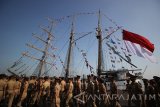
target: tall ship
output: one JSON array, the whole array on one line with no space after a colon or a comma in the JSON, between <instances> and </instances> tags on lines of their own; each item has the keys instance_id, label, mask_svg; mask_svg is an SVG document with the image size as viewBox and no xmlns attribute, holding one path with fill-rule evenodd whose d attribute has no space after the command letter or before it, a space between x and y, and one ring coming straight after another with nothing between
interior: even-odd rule
<instances>
[{"instance_id":1,"label":"tall ship","mask_svg":"<svg viewBox=\"0 0 160 107\"><path fill-rule=\"evenodd\" d=\"M143 75L147 67L143 70L133 63L132 59L135 57L129 53L128 49L124 41L123 32L126 31L123 27L118 25L115 21L110 18L105 14L99 10L98 12L81 13L77 13L70 15L58 18L47 18L47 26L40 25L41 33L33 33L32 35L34 39L33 43L26 43L27 50L23 51L19 59L13 63L13 65L8 68L8 74L11 74L21 76L31 76L33 75L39 77L49 76L52 77L56 76L60 77L64 77L67 79L74 76L79 75L83 78L86 78L86 75L92 74L99 77L104 78L105 82L109 81L109 78L114 76L117 81L125 81L129 76L133 75L137 75L139 79L143 78ZM120 83L123 85L125 83Z\"/></svg>"}]
</instances>

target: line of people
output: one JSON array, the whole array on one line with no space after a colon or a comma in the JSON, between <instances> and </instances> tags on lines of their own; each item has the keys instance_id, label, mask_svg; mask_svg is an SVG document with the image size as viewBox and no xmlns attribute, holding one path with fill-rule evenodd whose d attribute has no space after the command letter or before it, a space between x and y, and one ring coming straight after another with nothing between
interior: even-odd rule
<instances>
[{"instance_id":1,"label":"line of people","mask_svg":"<svg viewBox=\"0 0 160 107\"><path fill-rule=\"evenodd\" d=\"M142 88L142 84L140 82L136 82L136 80L137 76L133 76L129 79L127 79L126 90L125 90L128 94L129 97L128 102L128 107L132 107L132 105L135 105L135 107L160 107L160 77L154 76L153 79L149 80L144 78L142 79L144 86L143 91Z\"/></svg>"},{"instance_id":2,"label":"line of people","mask_svg":"<svg viewBox=\"0 0 160 107\"><path fill-rule=\"evenodd\" d=\"M42 77L38 78L34 76L29 77L31 78L26 77L8 76L1 74L0 77L0 106L7 107L82 107L109 107L110 103L107 97L103 98L100 98L103 100L94 97L96 96L94 95L107 94L107 88L104 83L105 82L101 79L96 78L98 77L92 75L88 75L87 81L86 79L81 80L80 76L77 76L73 78L68 78L68 80L66 80L62 77L57 78L57 77L52 78L46 77L42 78ZM112 84L113 88L117 86ZM117 93L116 89L113 93ZM86 93L82 95L81 94L81 93Z\"/></svg>"},{"instance_id":3,"label":"line of people","mask_svg":"<svg viewBox=\"0 0 160 107\"><path fill-rule=\"evenodd\" d=\"M68 78L67 80L63 77L52 77L54 78L46 77L41 78L43 77L38 78L34 76L28 77L7 76L3 74L0 74L0 107L121 107L120 101L119 100L117 96L121 94L119 93L118 92L117 85L116 85L114 77L110 78L110 91L106 89L108 87L105 83L104 79L96 77L97 76L92 75L88 75L86 79L81 79L79 75L73 78ZM143 79L145 87L145 91L142 91L142 86L138 83L134 80L136 80L136 76L132 76L127 81L125 93L129 94L129 99L126 101L128 102L125 107L133 107L133 105L136 107L160 107L160 102L159 98L160 90L160 78L155 76L152 80ZM110 98L109 99L108 95L114 97ZM151 99L149 99L150 95L152 95ZM155 93L155 99L153 96ZM143 96L146 95L145 97Z\"/></svg>"}]
</instances>

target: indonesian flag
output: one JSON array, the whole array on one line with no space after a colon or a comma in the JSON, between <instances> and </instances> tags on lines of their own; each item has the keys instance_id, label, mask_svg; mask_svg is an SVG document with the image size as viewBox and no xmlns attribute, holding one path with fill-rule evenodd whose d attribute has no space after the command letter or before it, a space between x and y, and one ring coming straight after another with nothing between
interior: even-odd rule
<instances>
[{"instance_id":1,"label":"indonesian flag","mask_svg":"<svg viewBox=\"0 0 160 107\"><path fill-rule=\"evenodd\" d=\"M144 58L149 60L150 61L154 63L157 62L154 56L153 55L154 48L154 44L152 44L149 40L144 37L134 33L124 30L123 31L123 39L125 43L127 50L129 53L132 53L136 55Z\"/></svg>"}]
</instances>

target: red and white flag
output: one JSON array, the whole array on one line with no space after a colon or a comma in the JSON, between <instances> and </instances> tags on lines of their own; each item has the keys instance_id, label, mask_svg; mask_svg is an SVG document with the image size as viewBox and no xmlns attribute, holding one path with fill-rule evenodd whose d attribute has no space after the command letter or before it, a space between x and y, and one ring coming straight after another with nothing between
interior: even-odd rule
<instances>
[{"instance_id":1,"label":"red and white flag","mask_svg":"<svg viewBox=\"0 0 160 107\"><path fill-rule=\"evenodd\" d=\"M154 48L154 44L152 44L149 40L144 37L134 33L124 30L123 31L123 39L125 43L127 50L129 53L133 53L133 54L144 58L147 59L152 62L155 63L157 62L155 57L153 55Z\"/></svg>"}]
</instances>

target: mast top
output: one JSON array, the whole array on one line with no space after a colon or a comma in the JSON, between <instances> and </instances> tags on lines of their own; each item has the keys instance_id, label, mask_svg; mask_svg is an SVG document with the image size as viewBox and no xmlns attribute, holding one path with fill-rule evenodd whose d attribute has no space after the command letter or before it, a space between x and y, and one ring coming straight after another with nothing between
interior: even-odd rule
<instances>
[{"instance_id":1,"label":"mast top","mask_svg":"<svg viewBox=\"0 0 160 107\"><path fill-rule=\"evenodd\" d=\"M98 16L98 25L97 32L97 36L96 36L98 40L98 66L97 73L99 77L100 75L103 70L103 61L102 48L102 34L100 25L101 17L101 13L99 9Z\"/></svg>"},{"instance_id":2,"label":"mast top","mask_svg":"<svg viewBox=\"0 0 160 107\"><path fill-rule=\"evenodd\" d=\"M100 25L101 15L101 11L99 9L98 16L98 31L102 30L101 29Z\"/></svg>"}]
</instances>

